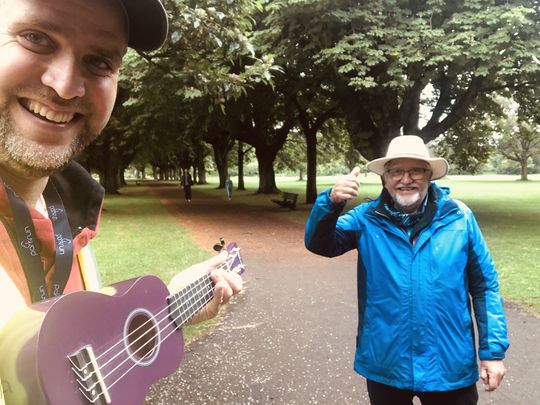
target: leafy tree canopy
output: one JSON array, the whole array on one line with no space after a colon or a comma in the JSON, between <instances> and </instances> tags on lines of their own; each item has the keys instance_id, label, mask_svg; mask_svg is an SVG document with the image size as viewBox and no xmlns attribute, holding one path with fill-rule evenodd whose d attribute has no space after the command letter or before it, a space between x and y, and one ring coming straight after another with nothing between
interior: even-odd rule
<instances>
[{"instance_id":1,"label":"leafy tree canopy","mask_svg":"<svg viewBox=\"0 0 540 405\"><path fill-rule=\"evenodd\" d=\"M389 139L401 133L418 134L428 141L447 131L464 117L480 94L511 88L517 90L527 85L539 85L540 66L537 57L540 53L539 22L539 5L537 1L490 1L486 0L446 1L438 0L418 1L389 0L380 2L339 0L278 0L270 2L273 15L272 24L280 24L272 29L283 37L278 45L313 55L313 64L334 75L331 84L344 112L348 128L358 149L369 159L383 154ZM424 125L419 119L422 93L430 83L433 88L430 119Z\"/></svg>"}]
</instances>

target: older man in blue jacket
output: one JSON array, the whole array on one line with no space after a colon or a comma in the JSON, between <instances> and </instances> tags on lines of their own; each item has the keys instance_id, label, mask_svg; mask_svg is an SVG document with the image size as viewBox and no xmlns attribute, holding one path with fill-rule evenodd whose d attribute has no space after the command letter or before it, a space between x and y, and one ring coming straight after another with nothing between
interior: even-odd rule
<instances>
[{"instance_id":1,"label":"older man in blue jacket","mask_svg":"<svg viewBox=\"0 0 540 405\"><path fill-rule=\"evenodd\" d=\"M476 404L479 398L475 382L479 379L471 307L471 297L478 330L478 355L480 359L480 377L488 391L496 390L505 373L503 361L508 344L505 318L494 264L474 215L466 205L449 197L449 190L429 181L445 177L449 165L443 158L432 158L421 138L409 134L392 139L385 157L371 161L367 169L382 176L383 190L376 200L360 205L340 216L347 200L357 197L359 184L357 179L360 169L356 168L317 198L306 226L305 243L310 251L328 257L338 256L352 249L358 249L358 294L359 322L354 366L356 371L366 377L371 404L411 405L413 396L418 396L423 404Z\"/></svg>"}]
</instances>

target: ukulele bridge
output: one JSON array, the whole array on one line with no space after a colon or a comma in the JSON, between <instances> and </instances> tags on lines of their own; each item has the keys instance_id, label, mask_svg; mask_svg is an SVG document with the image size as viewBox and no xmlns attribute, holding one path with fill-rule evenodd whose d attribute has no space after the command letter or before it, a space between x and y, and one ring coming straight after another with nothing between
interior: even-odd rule
<instances>
[{"instance_id":1,"label":"ukulele bridge","mask_svg":"<svg viewBox=\"0 0 540 405\"><path fill-rule=\"evenodd\" d=\"M91 346L88 345L83 347L77 352L68 357L72 365L72 370L79 386L79 390L87 403L97 405L105 405L111 403L111 398L103 378L93 350Z\"/></svg>"}]
</instances>

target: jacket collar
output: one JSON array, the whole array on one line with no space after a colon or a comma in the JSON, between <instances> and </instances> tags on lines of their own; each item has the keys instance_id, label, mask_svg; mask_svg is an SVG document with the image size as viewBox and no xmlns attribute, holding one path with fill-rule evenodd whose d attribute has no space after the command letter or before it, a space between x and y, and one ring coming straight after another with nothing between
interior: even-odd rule
<instances>
[{"instance_id":1,"label":"jacket collar","mask_svg":"<svg viewBox=\"0 0 540 405\"><path fill-rule=\"evenodd\" d=\"M53 182L61 198L67 213L69 222L74 236L79 233L82 229L87 228L95 232L97 229L104 193L104 189L90 175L82 166L77 163L72 161L60 172L56 173L51 176L49 181Z\"/></svg>"}]
</instances>

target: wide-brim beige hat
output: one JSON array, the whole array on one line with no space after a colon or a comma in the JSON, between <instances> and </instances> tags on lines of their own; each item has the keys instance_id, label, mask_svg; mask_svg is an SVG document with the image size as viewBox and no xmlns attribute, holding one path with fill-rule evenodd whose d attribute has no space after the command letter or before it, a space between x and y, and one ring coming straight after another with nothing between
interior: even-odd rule
<instances>
[{"instance_id":1,"label":"wide-brim beige hat","mask_svg":"<svg viewBox=\"0 0 540 405\"><path fill-rule=\"evenodd\" d=\"M431 180L436 180L445 176L448 171L448 162L443 158L437 158L431 157L429 150L420 137L413 135L402 135L391 140L385 157L376 159L367 163L367 169L370 171L382 176L384 173L384 168L386 163L392 160L402 158L407 158L418 159L426 162L431 166L432 172Z\"/></svg>"}]
</instances>

